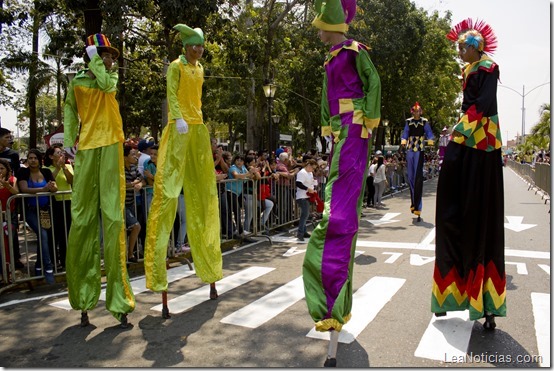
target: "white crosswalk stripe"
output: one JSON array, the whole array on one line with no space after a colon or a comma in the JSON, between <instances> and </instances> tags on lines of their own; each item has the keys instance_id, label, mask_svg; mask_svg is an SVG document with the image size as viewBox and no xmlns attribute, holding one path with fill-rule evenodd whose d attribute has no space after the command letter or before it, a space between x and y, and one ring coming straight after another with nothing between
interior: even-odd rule
<instances>
[{"instance_id":1,"label":"white crosswalk stripe","mask_svg":"<svg viewBox=\"0 0 554 371\"><path fill-rule=\"evenodd\" d=\"M378 276L372 278L361 287L353 294L352 317L350 321L344 326L339 334L339 342L348 344L353 342L356 338L369 324L392 298L405 282L405 279ZM318 332L314 328L305 336L320 339L329 340L329 332Z\"/></svg>"},{"instance_id":2,"label":"white crosswalk stripe","mask_svg":"<svg viewBox=\"0 0 554 371\"><path fill-rule=\"evenodd\" d=\"M224 323L251 328L256 328L275 317L289 307L304 298L303 281L301 276L291 281L252 303L244 307L221 320Z\"/></svg>"},{"instance_id":3,"label":"white crosswalk stripe","mask_svg":"<svg viewBox=\"0 0 554 371\"><path fill-rule=\"evenodd\" d=\"M424 333L414 354L417 357L450 362L455 359L466 356L474 321L469 320L469 311L459 311L457 312L448 312L446 317L437 318L433 315L431 320Z\"/></svg>"},{"instance_id":4,"label":"white crosswalk stripe","mask_svg":"<svg viewBox=\"0 0 554 371\"><path fill-rule=\"evenodd\" d=\"M220 295L257 278L274 270L276 268L260 267L251 267L244 270L224 278L217 282L217 286L218 294ZM208 300L209 300L209 293L210 289L209 284L183 295L179 296L168 301L168 305L170 312L175 314L180 313L197 305ZM153 307L150 309L157 311L162 311L162 304Z\"/></svg>"},{"instance_id":5,"label":"white crosswalk stripe","mask_svg":"<svg viewBox=\"0 0 554 371\"><path fill-rule=\"evenodd\" d=\"M169 283L191 276L195 274L194 270L191 271L187 265L177 267L167 270L167 278ZM146 280L144 276L139 277L141 278L131 280L130 282L133 292L135 296L139 294L144 292L149 291L146 287ZM69 302L69 299L66 299L50 303L50 305L55 307L67 310L71 310L72 308ZM102 288L100 295L99 300L105 301L106 292L106 288ZM105 283L103 286L105 287Z\"/></svg>"},{"instance_id":6,"label":"white crosswalk stripe","mask_svg":"<svg viewBox=\"0 0 554 371\"><path fill-rule=\"evenodd\" d=\"M542 360L539 364L543 367L550 367L550 347L551 343L550 336L550 295L542 293L531 293L531 298L533 307L533 311L538 350Z\"/></svg>"}]
</instances>

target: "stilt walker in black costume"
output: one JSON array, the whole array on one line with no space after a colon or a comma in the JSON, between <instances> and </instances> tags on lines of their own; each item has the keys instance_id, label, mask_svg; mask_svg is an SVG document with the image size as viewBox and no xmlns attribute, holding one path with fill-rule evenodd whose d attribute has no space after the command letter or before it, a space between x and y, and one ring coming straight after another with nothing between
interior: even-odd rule
<instances>
[{"instance_id":1,"label":"stilt walker in black costume","mask_svg":"<svg viewBox=\"0 0 554 371\"><path fill-rule=\"evenodd\" d=\"M434 136L427 119L420 116L423 110L417 101L411 110L413 116L407 119L402 136L401 144L407 147L406 160L407 158L407 171L411 197L411 204L410 209L413 214L417 215L417 222L421 221L423 183L423 167L425 154L424 149L424 143L426 139L428 145L434 145Z\"/></svg>"},{"instance_id":2,"label":"stilt walker in black costume","mask_svg":"<svg viewBox=\"0 0 554 371\"><path fill-rule=\"evenodd\" d=\"M446 37L458 44L459 56L466 64L462 72L463 92L462 115L452 132L452 138L447 147L438 182L436 207L436 258L433 279L431 311L437 316L445 315L447 311L462 311L468 309L471 321L485 317L484 329L495 329L495 316L506 316L506 284L504 246L504 215L503 174L501 158L501 142L496 96L499 67L486 53L495 52L497 41L492 29L482 21L467 19L455 26Z\"/></svg>"}]
</instances>

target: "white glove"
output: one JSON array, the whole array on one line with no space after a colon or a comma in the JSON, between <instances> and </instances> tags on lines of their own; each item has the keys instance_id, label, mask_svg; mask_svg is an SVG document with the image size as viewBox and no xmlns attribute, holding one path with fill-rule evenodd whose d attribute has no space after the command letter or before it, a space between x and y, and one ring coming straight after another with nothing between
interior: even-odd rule
<instances>
[{"instance_id":1,"label":"white glove","mask_svg":"<svg viewBox=\"0 0 554 371\"><path fill-rule=\"evenodd\" d=\"M181 134L185 134L188 133L188 126L187 122L183 119L182 118L178 118L175 123L177 131Z\"/></svg>"},{"instance_id":2,"label":"white glove","mask_svg":"<svg viewBox=\"0 0 554 371\"><path fill-rule=\"evenodd\" d=\"M90 59L91 60L92 60L94 56L98 54L97 47L94 45L89 45L91 46L87 46L86 49L87 54Z\"/></svg>"},{"instance_id":3,"label":"white glove","mask_svg":"<svg viewBox=\"0 0 554 371\"><path fill-rule=\"evenodd\" d=\"M325 136L324 139L326 140L327 144L331 143L333 140L333 136L331 135L327 135L329 136Z\"/></svg>"}]
</instances>

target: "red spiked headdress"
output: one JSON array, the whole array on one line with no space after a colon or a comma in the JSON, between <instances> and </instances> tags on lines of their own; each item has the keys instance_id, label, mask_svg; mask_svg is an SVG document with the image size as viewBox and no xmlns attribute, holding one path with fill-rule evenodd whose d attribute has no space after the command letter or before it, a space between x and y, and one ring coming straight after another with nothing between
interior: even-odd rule
<instances>
[{"instance_id":1,"label":"red spiked headdress","mask_svg":"<svg viewBox=\"0 0 554 371\"><path fill-rule=\"evenodd\" d=\"M414 106L411 107L411 111L412 113L416 111L420 111L418 112L422 113L422 109L418 102L415 102Z\"/></svg>"},{"instance_id":2,"label":"red spiked headdress","mask_svg":"<svg viewBox=\"0 0 554 371\"><path fill-rule=\"evenodd\" d=\"M478 20L474 21L470 18L468 18L459 23L451 29L447 36L448 39L454 42L463 43L473 46L481 52L493 54L497 47L497 38L492 28L482 20Z\"/></svg>"}]
</instances>

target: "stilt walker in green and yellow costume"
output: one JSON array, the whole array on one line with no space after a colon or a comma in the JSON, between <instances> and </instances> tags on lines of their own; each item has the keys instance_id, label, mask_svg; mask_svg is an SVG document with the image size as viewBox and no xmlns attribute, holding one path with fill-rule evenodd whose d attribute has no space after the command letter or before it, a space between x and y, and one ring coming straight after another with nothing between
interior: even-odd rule
<instances>
[{"instance_id":1,"label":"stilt walker in green and yellow costume","mask_svg":"<svg viewBox=\"0 0 554 371\"><path fill-rule=\"evenodd\" d=\"M311 235L303 265L303 278L307 305L317 331L332 331L326 366L335 366L338 334L351 317L352 301L352 279L359 218L361 212L368 161L371 148L370 141L372 129L377 126L380 120L381 88L379 76L369 56L368 47L345 36L349 23L355 15L356 5L354 0L329 0L325 2L318 0L315 7L318 14L313 23L319 30L319 39L332 46L324 63L325 72L322 92L321 113L322 132L324 136L333 135L334 142L331 154L329 177L325 191L325 206L322 220Z\"/></svg>"},{"instance_id":2,"label":"stilt walker in green and yellow costume","mask_svg":"<svg viewBox=\"0 0 554 371\"><path fill-rule=\"evenodd\" d=\"M89 69L81 70L70 83L64 109L64 144L67 150L75 145L78 136L79 148L75 156L74 180L71 212L73 220L69 234L66 261L66 273L70 303L73 308L82 311L81 327L89 324L87 311L96 307L101 289L100 222L101 217L103 236L104 264L107 278L106 297L106 307L121 323L121 327L127 327L127 313L134 311L135 301L129 281L126 266L126 237L124 217L125 181L123 158L123 147L124 137L121 117L116 99L118 71L111 71L113 60L117 59L119 51L112 47L108 39L102 34L95 34L86 38L86 52L84 57Z\"/></svg>"},{"instance_id":3,"label":"stilt walker in green and yellow costume","mask_svg":"<svg viewBox=\"0 0 554 371\"><path fill-rule=\"evenodd\" d=\"M167 248L176 213L178 197L182 188L184 191L188 236L196 273L203 282L210 283L210 299L217 299L217 291L214 283L222 278L222 258L220 244L220 227L217 188L209 132L204 124L201 108L202 87L204 80L204 70L199 62L204 50L204 36L202 30L198 28L193 29L183 24L178 24L174 28L180 32L184 53L170 64L167 73L167 97L169 109L169 122L163 131L158 153L157 173L155 178L153 198L147 224L145 252L145 264L146 286L153 291L166 293L168 287L166 265ZM169 315L164 296L164 318Z\"/></svg>"}]
</instances>

